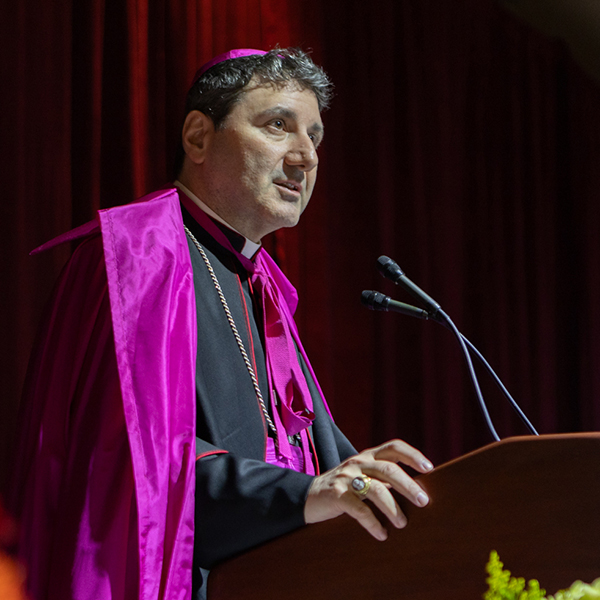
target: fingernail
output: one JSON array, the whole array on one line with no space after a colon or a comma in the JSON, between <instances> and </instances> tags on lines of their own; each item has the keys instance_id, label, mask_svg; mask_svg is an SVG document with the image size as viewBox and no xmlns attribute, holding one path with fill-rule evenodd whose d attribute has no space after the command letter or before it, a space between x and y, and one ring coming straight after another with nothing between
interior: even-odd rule
<instances>
[{"instance_id":1,"label":"fingernail","mask_svg":"<svg viewBox=\"0 0 600 600\"><path fill-rule=\"evenodd\" d=\"M433 464L427 460L423 460L421 464L423 469L426 471L431 471L433 468Z\"/></svg>"},{"instance_id":2,"label":"fingernail","mask_svg":"<svg viewBox=\"0 0 600 600\"><path fill-rule=\"evenodd\" d=\"M382 530L384 531L379 531L377 536L380 541L384 541L387 539L388 535L386 530Z\"/></svg>"},{"instance_id":3,"label":"fingernail","mask_svg":"<svg viewBox=\"0 0 600 600\"><path fill-rule=\"evenodd\" d=\"M423 492L420 492L416 497L416 501L419 506L422 507L426 506L428 504L429 500L428 496Z\"/></svg>"},{"instance_id":4,"label":"fingernail","mask_svg":"<svg viewBox=\"0 0 600 600\"><path fill-rule=\"evenodd\" d=\"M396 520L396 527L399 528L404 528L407 524L407 520L405 516L403 514L402 516L398 516Z\"/></svg>"}]
</instances>

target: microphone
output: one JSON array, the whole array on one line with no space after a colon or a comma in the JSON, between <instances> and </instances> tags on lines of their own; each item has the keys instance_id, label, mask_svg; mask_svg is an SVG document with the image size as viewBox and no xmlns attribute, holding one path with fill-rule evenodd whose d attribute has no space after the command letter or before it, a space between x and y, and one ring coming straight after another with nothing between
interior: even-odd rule
<instances>
[{"instance_id":1,"label":"microphone","mask_svg":"<svg viewBox=\"0 0 600 600\"><path fill-rule=\"evenodd\" d=\"M361 303L371 310L399 312L399 313L427 320L432 317L425 311L413 306L398 302L383 294L375 291L368 291L366 290L362 292ZM461 333L460 336L471 352L473 352L497 385L503 395L520 418L532 435L539 435L537 431L502 382L500 378L485 358L475 346ZM451 327L442 319L432 319L451 330Z\"/></svg>"},{"instance_id":2,"label":"microphone","mask_svg":"<svg viewBox=\"0 0 600 600\"><path fill-rule=\"evenodd\" d=\"M408 292L426 305L430 312L424 310L426 317L416 314L420 309L394 300L377 292L363 291L361 302L373 310L389 310L424 319L429 318L438 322L453 331L458 340L466 360L471 379L485 420L489 430L496 441L500 439L493 425L482 395L467 346L478 358L491 376L522 421L533 435L540 435L523 412L488 362L472 343L458 330L448 315L442 310L440 305L404 275L404 273L397 263L388 257L381 255L377 261L377 267L380 273L385 277L400 285ZM396 308L395 304L401 306L402 310Z\"/></svg>"},{"instance_id":3,"label":"microphone","mask_svg":"<svg viewBox=\"0 0 600 600\"><path fill-rule=\"evenodd\" d=\"M422 319L428 320L430 315L424 310L411 305L396 301L385 295L379 292L368 290L364 290L361 295L361 303L371 310L397 312L405 315Z\"/></svg>"},{"instance_id":4,"label":"microphone","mask_svg":"<svg viewBox=\"0 0 600 600\"><path fill-rule=\"evenodd\" d=\"M444 323L452 330L458 340L464 355L467 365L472 383L486 424L492 436L495 441L500 441L500 439L490 417L485 401L481 392L477 377L473 366L471 358L464 341L459 331L446 313L439 308L437 308L436 315L440 315L443 319Z\"/></svg>"},{"instance_id":5,"label":"microphone","mask_svg":"<svg viewBox=\"0 0 600 600\"><path fill-rule=\"evenodd\" d=\"M377 261L377 267L380 273L386 278L401 286L410 294L425 305L431 317L434 318L441 309L440 305L409 279L405 275L397 263L388 257L381 255Z\"/></svg>"}]
</instances>

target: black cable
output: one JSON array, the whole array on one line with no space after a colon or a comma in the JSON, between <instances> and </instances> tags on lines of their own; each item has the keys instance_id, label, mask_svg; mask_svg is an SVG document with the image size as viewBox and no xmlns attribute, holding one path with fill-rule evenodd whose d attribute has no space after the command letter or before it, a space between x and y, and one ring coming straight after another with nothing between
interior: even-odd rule
<instances>
[{"instance_id":1,"label":"black cable","mask_svg":"<svg viewBox=\"0 0 600 600\"><path fill-rule=\"evenodd\" d=\"M476 374L473 365L469 351L466 345L465 340L448 315L440 308L437 308L437 315L441 316L445 324L454 334L459 342L466 361L473 386L482 412L487 425L490 432L495 441L501 441L493 424L486 405L482 395Z\"/></svg>"}]
</instances>

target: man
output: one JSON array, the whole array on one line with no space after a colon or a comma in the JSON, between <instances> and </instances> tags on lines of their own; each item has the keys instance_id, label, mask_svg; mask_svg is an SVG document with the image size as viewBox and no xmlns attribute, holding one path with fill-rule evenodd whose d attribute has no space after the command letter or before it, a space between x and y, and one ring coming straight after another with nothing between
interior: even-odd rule
<instances>
[{"instance_id":1,"label":"man","mask_svg":"<svg viewBox=\"0 0 600 600\"><path fill-rule=\"evenodd\" d=\"M421 507L429 501L422 489L395 463L403 462L423 473L433 467L421 453L398 440L358 454L332 421L294 325L295 291L260 245L260 239L277 228L295 226L309 200L315 183L323 126L320 115L330 96L330 82L303 52L277 49L270 52L243 50L222 54L200 70L188 97L176 187L153 193L136 203L99 212L99 220L59 238L57 242L84 237L62 275L32 364L25 394L26 429L18 469L23 484L14 504L21 508L23 556L29 566L33 598L205 598L207 569L219 561L300 526L348 513L379 540L388 535L363 499L370 499L397 528L407 523L387 487L392 487Z\"/></svg>"}]
</instances>

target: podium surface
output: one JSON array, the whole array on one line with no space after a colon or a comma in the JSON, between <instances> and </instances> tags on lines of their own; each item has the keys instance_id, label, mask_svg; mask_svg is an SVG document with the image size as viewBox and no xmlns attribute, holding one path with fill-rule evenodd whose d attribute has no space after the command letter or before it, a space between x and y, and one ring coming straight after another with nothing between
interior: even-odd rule
<instances>
[{"instance_id":1,"label":"podium surface","mask_svg":"<svg viewBox=\"0 0 600 600\"><path fill-rule=\"evenodd\" d=\"M333 520L307 526L217 566L209 577L208 600L265 600L269 599L306 600L358 599L363 600L429 600L445 598L467 600L480 598L487 588L485 567L491 550L495 550L514 576L537 579L549 595L567 587L577 578L589 583L600 576L600 433L585 433L507 438L437 467L433 472L415 477L430 496L430 504L419 509L397 495L398 501L408 518L408 526L400 531L388 525L389 537L385 542L378 542L350 518L344 515Z\"/></svg>"}]
</instances>

